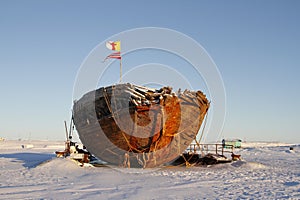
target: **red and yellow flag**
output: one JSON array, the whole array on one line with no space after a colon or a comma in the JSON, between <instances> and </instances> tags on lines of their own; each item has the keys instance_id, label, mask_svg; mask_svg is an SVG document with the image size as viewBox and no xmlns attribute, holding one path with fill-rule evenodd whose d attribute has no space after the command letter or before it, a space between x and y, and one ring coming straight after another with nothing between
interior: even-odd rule
<instances>
[{"instance_id":1,"label":"red and yellow flag","mask_svg":"<svg viewBox=\"0 0 300 200\"><path fill-rule=\"evenodd\" d=\"M120 52L121 50L121 42L119 41L110 41L106 42L106 47L111 50Z\"/></svg>"}]
</instances>

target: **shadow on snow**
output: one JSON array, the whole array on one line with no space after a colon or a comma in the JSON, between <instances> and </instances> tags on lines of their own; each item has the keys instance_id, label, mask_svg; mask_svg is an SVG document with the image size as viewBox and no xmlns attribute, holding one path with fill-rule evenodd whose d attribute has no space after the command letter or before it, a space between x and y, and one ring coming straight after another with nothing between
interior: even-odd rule
<instances>
[{"instance_id":1,"label":"shadow on snow","mask_svg":"<svg viewBox=\"0 0 300 200\"><path fill-rule=\"evenodd\" d=\"M22 162L24 167L29 168L34 168L40 164L49 160L56 156L55 155L55 154L37 153L15 153L11 154L0 154L0 157L5 158L9 158L16 159L11 162Z\"/></svg>"}]
</instances>

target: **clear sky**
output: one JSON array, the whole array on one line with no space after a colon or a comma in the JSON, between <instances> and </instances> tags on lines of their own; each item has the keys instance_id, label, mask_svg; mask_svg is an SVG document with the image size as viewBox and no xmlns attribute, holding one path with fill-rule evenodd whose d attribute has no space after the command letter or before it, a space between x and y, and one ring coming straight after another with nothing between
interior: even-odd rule
<instances>
[{"instance_id":1,"label":"clear sky","mask_svg":"<svg viewBox=\"0 0 300 200\"><path fill-rule=\"evenodd\" d=\"M125 30L142 27L160 27L172 29L183 33L191 37L204 47L218 67L224 82L226 93L226 107L227 111L224 128L222 134L226 138L240 138L245 140L295 142L300 143L300 68L300 11L300 2L295 0L235 1L155 1L37 1L0 0L0 136L9 139L47 139L60 140L64 139L64 119L69 121L72 104L72 94L77 72L82 62L93 48L109 37ZM138 52L141 58L147 57L148 53ZM123 70L131 70L129 65Z\"/></svg>"}]
</instances>

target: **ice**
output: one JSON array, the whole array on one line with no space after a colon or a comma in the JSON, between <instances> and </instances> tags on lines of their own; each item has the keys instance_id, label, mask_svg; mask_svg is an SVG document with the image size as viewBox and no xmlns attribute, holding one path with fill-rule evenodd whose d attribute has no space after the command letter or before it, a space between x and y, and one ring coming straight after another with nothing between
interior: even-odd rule
<instances>
[{"instance_id":1,"label":"ice","mask_svg":"<svg viewBox=\"0 0 300 200\"><path fill-rule=\"evenodd\" d=\"M300 170L298 166L300 162L300 144L270 143L246 143L242 149L237 149L236 153L242 155L242 160L231 163L197 167L170 167L150 169L127 169L115 167L79 167L75 162L68 158L55 158L55 150L64 150L64 142L42 141L0 141L0 199L300 199Z\"/></svg>"}]
</instances>

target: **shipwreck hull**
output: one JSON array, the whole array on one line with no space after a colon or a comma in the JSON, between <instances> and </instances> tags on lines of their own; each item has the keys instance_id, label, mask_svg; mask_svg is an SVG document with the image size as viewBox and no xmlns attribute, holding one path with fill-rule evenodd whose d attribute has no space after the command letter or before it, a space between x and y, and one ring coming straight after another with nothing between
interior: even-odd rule
<instances>
[{"instance_id":1,"label":"shipwreck hull","mask_svg":"<svg viewBox=\"0 0 300 200\"><path fill-rule=\"evenodd\" d=\"M121 84L95 90L86 94L80 99L74 103L73 109L74 123L78 132L80 139L90 152L100 159L114 165L123 165L134 167L155 167L169 162L177 158L188 146L196 136L209 107L209 103L204 94L200 91L194 92L188 91L173 93L171 88L165 87L159 90L155 90L130 84Z\"/></svg>"}]
</instances>

